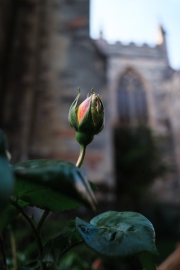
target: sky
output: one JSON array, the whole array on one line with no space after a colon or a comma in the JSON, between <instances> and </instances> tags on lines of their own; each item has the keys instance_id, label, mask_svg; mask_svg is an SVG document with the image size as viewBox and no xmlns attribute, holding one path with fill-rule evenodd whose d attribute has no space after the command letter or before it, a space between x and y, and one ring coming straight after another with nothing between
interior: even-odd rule
<instances>
[{"instance_id":1,"label":"sky","mask_svg":"<svg viewBox=\"0 0 180 270\"><path fill-rule=\"evenodd\" d=\"M104 38L110 43L120 41L126 44L130 42L134 42L138 45L145 43L147 43L152 46L155 45L158 26L160 24L165 28L166 33L168 52L171 67L175 69L180 69L180 0L91 0L90 13L90 34L93 39L98 39L100 31L102 29Z\"/></svg>"}]
</instances>

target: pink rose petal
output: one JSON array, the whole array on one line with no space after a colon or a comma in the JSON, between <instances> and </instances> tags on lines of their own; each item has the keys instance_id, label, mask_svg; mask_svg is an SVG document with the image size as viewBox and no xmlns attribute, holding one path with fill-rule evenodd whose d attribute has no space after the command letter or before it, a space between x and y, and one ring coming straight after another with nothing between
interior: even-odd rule
<instances>
[{"instance_id":1,"label":"pink rose petal","mask_svg":"<svg viewBox=\"0 0 180 270\"><path fill-rule=\"evenodd\" d=\"M90 104L91 98L92 97L89 97L81 103L78 108L77 115L78 123L80 123L84 117L84 116L88 109Z\"/></svg>"}]
</instances>

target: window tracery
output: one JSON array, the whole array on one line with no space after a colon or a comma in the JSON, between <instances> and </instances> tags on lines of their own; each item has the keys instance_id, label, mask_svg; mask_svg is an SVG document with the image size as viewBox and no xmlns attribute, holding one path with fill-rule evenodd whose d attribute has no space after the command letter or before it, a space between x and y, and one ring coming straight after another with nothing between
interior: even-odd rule
<instances>
[{"instance_id":1,"label":"window tracery","mask_svg":"<svg viewBox=\"0 0 180 270\"><path fill-rule=\"evenodd\" d=\"M131 70L127 70L121 78L118 87L117 95L118 109L118 114L120 122L121 123L130 123L128 124L135 123L146 123L148 115L147 108L146 94L144 90L144 87L141 81L141 80L137 74Z\"/></svg>"}]
</instances>

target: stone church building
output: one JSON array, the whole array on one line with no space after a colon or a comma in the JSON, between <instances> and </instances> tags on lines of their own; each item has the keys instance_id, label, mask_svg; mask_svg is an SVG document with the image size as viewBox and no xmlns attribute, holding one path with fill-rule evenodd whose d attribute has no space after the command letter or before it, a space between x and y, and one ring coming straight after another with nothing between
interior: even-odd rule
<instances>
[{"instance_id":1,"label":"stone church building","mask_svg":"<svg viewBox=\"0 0 180 270\"><path fill-rule=\"evenodd\" d=\"M1 0L0 44L0 126L7 134L12 155L12 162L16 162L31 159L42 158L67 160L75 163L79 153L79 146L76 141L74 131L70 128L67 118L69 107L76 96L78 87L81 87L81 101L85 98L93 86L96 93L101 94L105 107L105 113L106 121L104 129L87 148L87 154L82 168L91 180L97 183L105 183L110 188L115 188L117 179L114 167L114 154L116 150L113 141L113 133L115 128L125 125L136 125L140 121L151 128L154 132L171 138L171 156L176 168L176 175L169 178L163 183L159 180L155 185L160 192L162 199L179 203L178 198L173 192L179 192L180 156L180 72L172 69L169 64L165 30L160 25L157 31L157 41L153 47L146 44L139 46L131 42L127 46L119 42L112 45L108 44L101 33L98 40L92 40L89 35L89 0L83 0Z\"/></svg>"}]
</instances>

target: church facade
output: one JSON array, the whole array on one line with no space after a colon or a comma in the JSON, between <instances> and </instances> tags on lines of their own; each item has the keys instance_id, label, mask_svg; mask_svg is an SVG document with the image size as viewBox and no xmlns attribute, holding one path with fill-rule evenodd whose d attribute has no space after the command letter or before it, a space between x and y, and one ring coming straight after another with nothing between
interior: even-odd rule
<instances>
[{"instance_id":1,"label":"church facade","mask_svg":"<svg viewBox=\"0 0 180 270\"><path fill-rule=\"evenodd\" d=\"M79 153L79 147L76 141L74 132L70 127L67 119L69 107L76 96L78 87L81 89L81 101L86 97L93 87L96 93L101 94L105 107L105 113L106 121L104 129L87 148L87 154L82 168L91 180L97 183L104 183L113 190L116 186L116 177L114 169L114 154L113 133L115 128L125 125L136 125L140 122L148 126L157 133L171 138L172 151L171 155L176 168L176 176L167 179L166 184L158 180L155 189L161 190L162 197L168 201L174 199L172 192L180 190L178 176L180 172L180 128L179 117L180 111L179 107L180 101L180 73L172 69L169 64L166 42L166 35L163 27L159 26L157 43L152 47L146 44L139 46L133 43L125 45L120 42L109 44L104 40L102 33L97 41L89 38L89 0L48 0L44 1L38 0L17 1L17 5L10 1L4 1L4 8L7 15L3 23L7 24L7 30L1 37L1 64L2 74L0 79L1 127L7 134L14 163L15 162L30 159L43 158L62 159L75 163Z\"/></svg>"}]
</instances>

